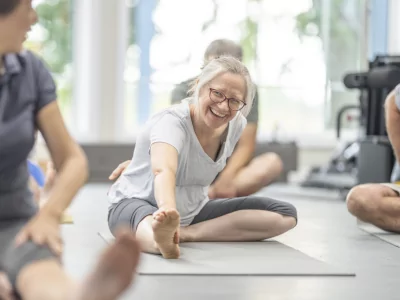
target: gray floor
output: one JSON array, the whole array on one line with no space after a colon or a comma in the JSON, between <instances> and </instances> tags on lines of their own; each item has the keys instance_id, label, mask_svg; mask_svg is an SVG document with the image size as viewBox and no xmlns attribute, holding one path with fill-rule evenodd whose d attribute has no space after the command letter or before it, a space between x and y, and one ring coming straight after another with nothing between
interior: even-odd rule
<instances>
[{"instance_id":1,"label":"gray floor","mask_svg":"<svg viewBox=\"0 0 400 300\"><path fill-rule=\"evenodd\" d=\"M161 295L163 300L174 299L205 299L210 300L219 299L249 299L253 300L264 299L328 300L349 299L399 299L400 269L400 249L384 242L358 229L356 225L356 220L347 213L344 202L338 199L336 193L322 192L310 192L307 196L299 197L303 192L298 189L291 189L283 186L264 189L261 194L290 202L297 207L299 215L299 224L293 231L281 236L278 240L311 256L329 263L349 267L356 273L356 277L275 277L229 276L225 277L205 276L140 276L122 299L134 299L159 300ZM106 246L96 233L107 229L106 218L107 198L106 200L107 185L90 185L85 187L78 196L71 210L75 219L75 224L63 226L66 241L65 258L66 268L74 278L80 279L89 271L98 254Z\"/></svg>"}]
</instances>

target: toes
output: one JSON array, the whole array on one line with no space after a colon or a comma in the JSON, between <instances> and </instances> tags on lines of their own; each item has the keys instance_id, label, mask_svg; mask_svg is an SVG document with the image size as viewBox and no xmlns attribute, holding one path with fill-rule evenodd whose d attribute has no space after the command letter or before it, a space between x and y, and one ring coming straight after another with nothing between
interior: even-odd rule
<instances>
[{"instance_id":1,"label":"toes","mask_svg":"<svg viewBox=\"0 0 400 300\"><path fill-rule=\"evenodd\" d=\"M154 217L155 220L161 223L165 221L166 219L166 217L164 213L156 215Z\"/></svg>"},{"instance_id":2,"label":"toes","mask_svg":"<svg viewBox=\"0 0 400 300\"><path fill-rule=\"evenodd\" d=\"M168 217L169 218L175 220L179 218L179 214L177 210L173 209L168 209L170 210L167 210L166 214Z\"/></svg>"}]
</instances>

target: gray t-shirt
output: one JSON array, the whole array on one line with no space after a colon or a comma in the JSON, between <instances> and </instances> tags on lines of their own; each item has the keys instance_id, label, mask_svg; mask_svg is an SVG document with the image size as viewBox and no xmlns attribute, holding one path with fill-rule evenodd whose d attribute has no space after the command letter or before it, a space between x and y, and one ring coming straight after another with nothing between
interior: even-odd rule
<instances>
[{"instance_id":1,"label":"gray t-shirt","mask_svg":"<svg viewBox=\"0 0 400 300\"><path fill-rule=\"evenodd\" d=\"M191 85L194 79L190 79L188 80L183 82L177 85L173 90L171 96L171 102L172 104L176 104L180 102L189 96L189 91L191 87ZM247 123L253 123L258 124L259 116L259 100L258 91L256 87L256 91L253 102L252 107L249 114L246 119L247 119Z\"/></svg>"},{"instance_id":2,"label":"gray t-shirt","mask_svg":"<svg viewBox=\"0 0 400 300\"><path fill-rule=\"evenodd\" d=\"M152 117L138 137L131 163L120 177L113 185L108 193L111 203L116 203L125 198L134 198L148 201L155 206L158 206L154 196L154 179L149 152L152 144L156 142L162 142L167 143L175 147L178 153L178 167L176 177L176 197L177 209L180 213L182 226L187 226L209 200L208 195L208 188L218 174L225 167L227 158L231 155L236 144L246 124L246 119L240 113L230 122L226 138L222 145L219 155L216 161L210 158L205 152L200 144L194 131L190 115L189 98L181 103L174 105L158 113Z\"/></svg>"},{"instance_id":3,"label":"gray t-shirt","mask_svg":"<svg viewBox=\"0 0 400 300\"><path fill-rule=\"evenodd\" d=\"M29 174L27 164L27 159L34 145L35 140L36 120L37 115L42 108L56 99L56 88L51 75L42 61L32 53L27 50L19 54L8 54L3 57L4 68L0 75L0 219L16 217L15 213L21 218L23 214L30 215L36 210L33 204L32 195L29 190L28 185ZM11 212L10 207L14 207L16 211ZM6 204L13 201L13 205Z\"/></svg>"}]
</instances>

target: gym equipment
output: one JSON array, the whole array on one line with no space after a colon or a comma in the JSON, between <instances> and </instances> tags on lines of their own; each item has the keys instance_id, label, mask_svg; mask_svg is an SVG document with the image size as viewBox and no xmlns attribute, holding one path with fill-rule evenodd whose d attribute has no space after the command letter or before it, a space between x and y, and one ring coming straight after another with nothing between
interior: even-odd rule
<instances>
[{"instance_id":1,"label":"gym equipment","mask_svg":"<svg viewBox=\"0 0 400 300\"><path fill-rule=\"evenodd\" d=\"M400 248L400 236L398 233L388 232L381 229L371 224L362 222L363 221L357 220L357 224L360 229L384 241L392 245Z\"/></svg>"},{"instance_id":2,"label":"gym equipment","mask_svg":"<svg viewBox=\"0 0 400 300\"><path fill-rule=\"evenodd\" d=\"M301 252L276 241L266 241L264 242L244 242L240 243L236 242L223 243L219 242L207 243L185 243L180 246L181 250L181 255L180 259L174 260L168 260L163 258L159 255L143 254L141 260L138 272L143 275L219 275L241 276L243 275L274 276L355 276L355 273L351 272L344 267L339 267L331 265L308 256ZM108 233L99 233L106 243L110 243L114 238Z\"/></svg>"},{"instance_id":3,"label":"gym equipment","mask_svg":"<svg viewBox=\"0 0 400 300\"><path fill-rule=\"evenodd\" d=\"M343 107L338 113L336 130L338 139L340 138L342 115L349 110L357 110L360 114L360 130L358 140L348 143L339 145L330 161L326 166L313 168L303 183L302 187L312 187L336 189L340 191L345 195L351 188L358 184L386 182L390 182L394 161L394 155L386 132L384 110L384 102L387 96L400 82L400 56L385 56L379 55L369 62L369 72L346 74L343 79L344 85L350 89L356 89L360 90L359 105L351 105Z\"/></svg>"}]
</instances>

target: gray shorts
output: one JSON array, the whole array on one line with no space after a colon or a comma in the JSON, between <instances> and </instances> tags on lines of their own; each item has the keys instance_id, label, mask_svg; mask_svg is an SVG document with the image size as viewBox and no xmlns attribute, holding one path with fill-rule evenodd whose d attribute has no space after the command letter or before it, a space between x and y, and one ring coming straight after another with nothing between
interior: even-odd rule
<instances>
[{"instance_id":1,"label":"gray shorts","mask_svg":"<svg viewBox=\"0 0 400 300\"><path fill-rule=\"evenodd\" d=\"M210 200L193 220L191 224L195 224L222 216L239 210L264 210L274 212L286 216L290 216L296 219L297 223L297 210L292 204L285 202L265 197L251 196L234 198ZM154 206L148 201L137 199L124 199L112 206L108 215L108 222L111 233L112 232L121 225L128 225L135 231L140 222L146 217L153 214L158 208Z\"/></svg>"},{"instance_id":2,"label":"gray shorts","mask_svg":"<svg viewBox=\"0 0 400 300\"><path fill-rule=\"evenodd\" d=\"M0 192L0 270L6 273L9 279L15 288L18 275L23 268L33 262L46 259L52 259L57 257L46 247L37 245L30 241L28 241L16 249L14 241L16 237L21 230L37 212L37 207L33 200L32 195L28 189L22 188L14 192Z\"/></svg>"},{"instance_id":3,"label":"gray shorts","mask_svg":"<svg viewBox=\"0 0 400 300\"><path fill-rule=\"evenodd\" d=\"M13 286L16 287L17 276L23 268L33 262L46 259L57 258L47 247L37 245L30 241L27 242L17 248L14 245L14 241L16 236L28 221L28 220L9 220L5 221L0 221L0 270L5 272Z\"/></svg>"}]
</instances>

